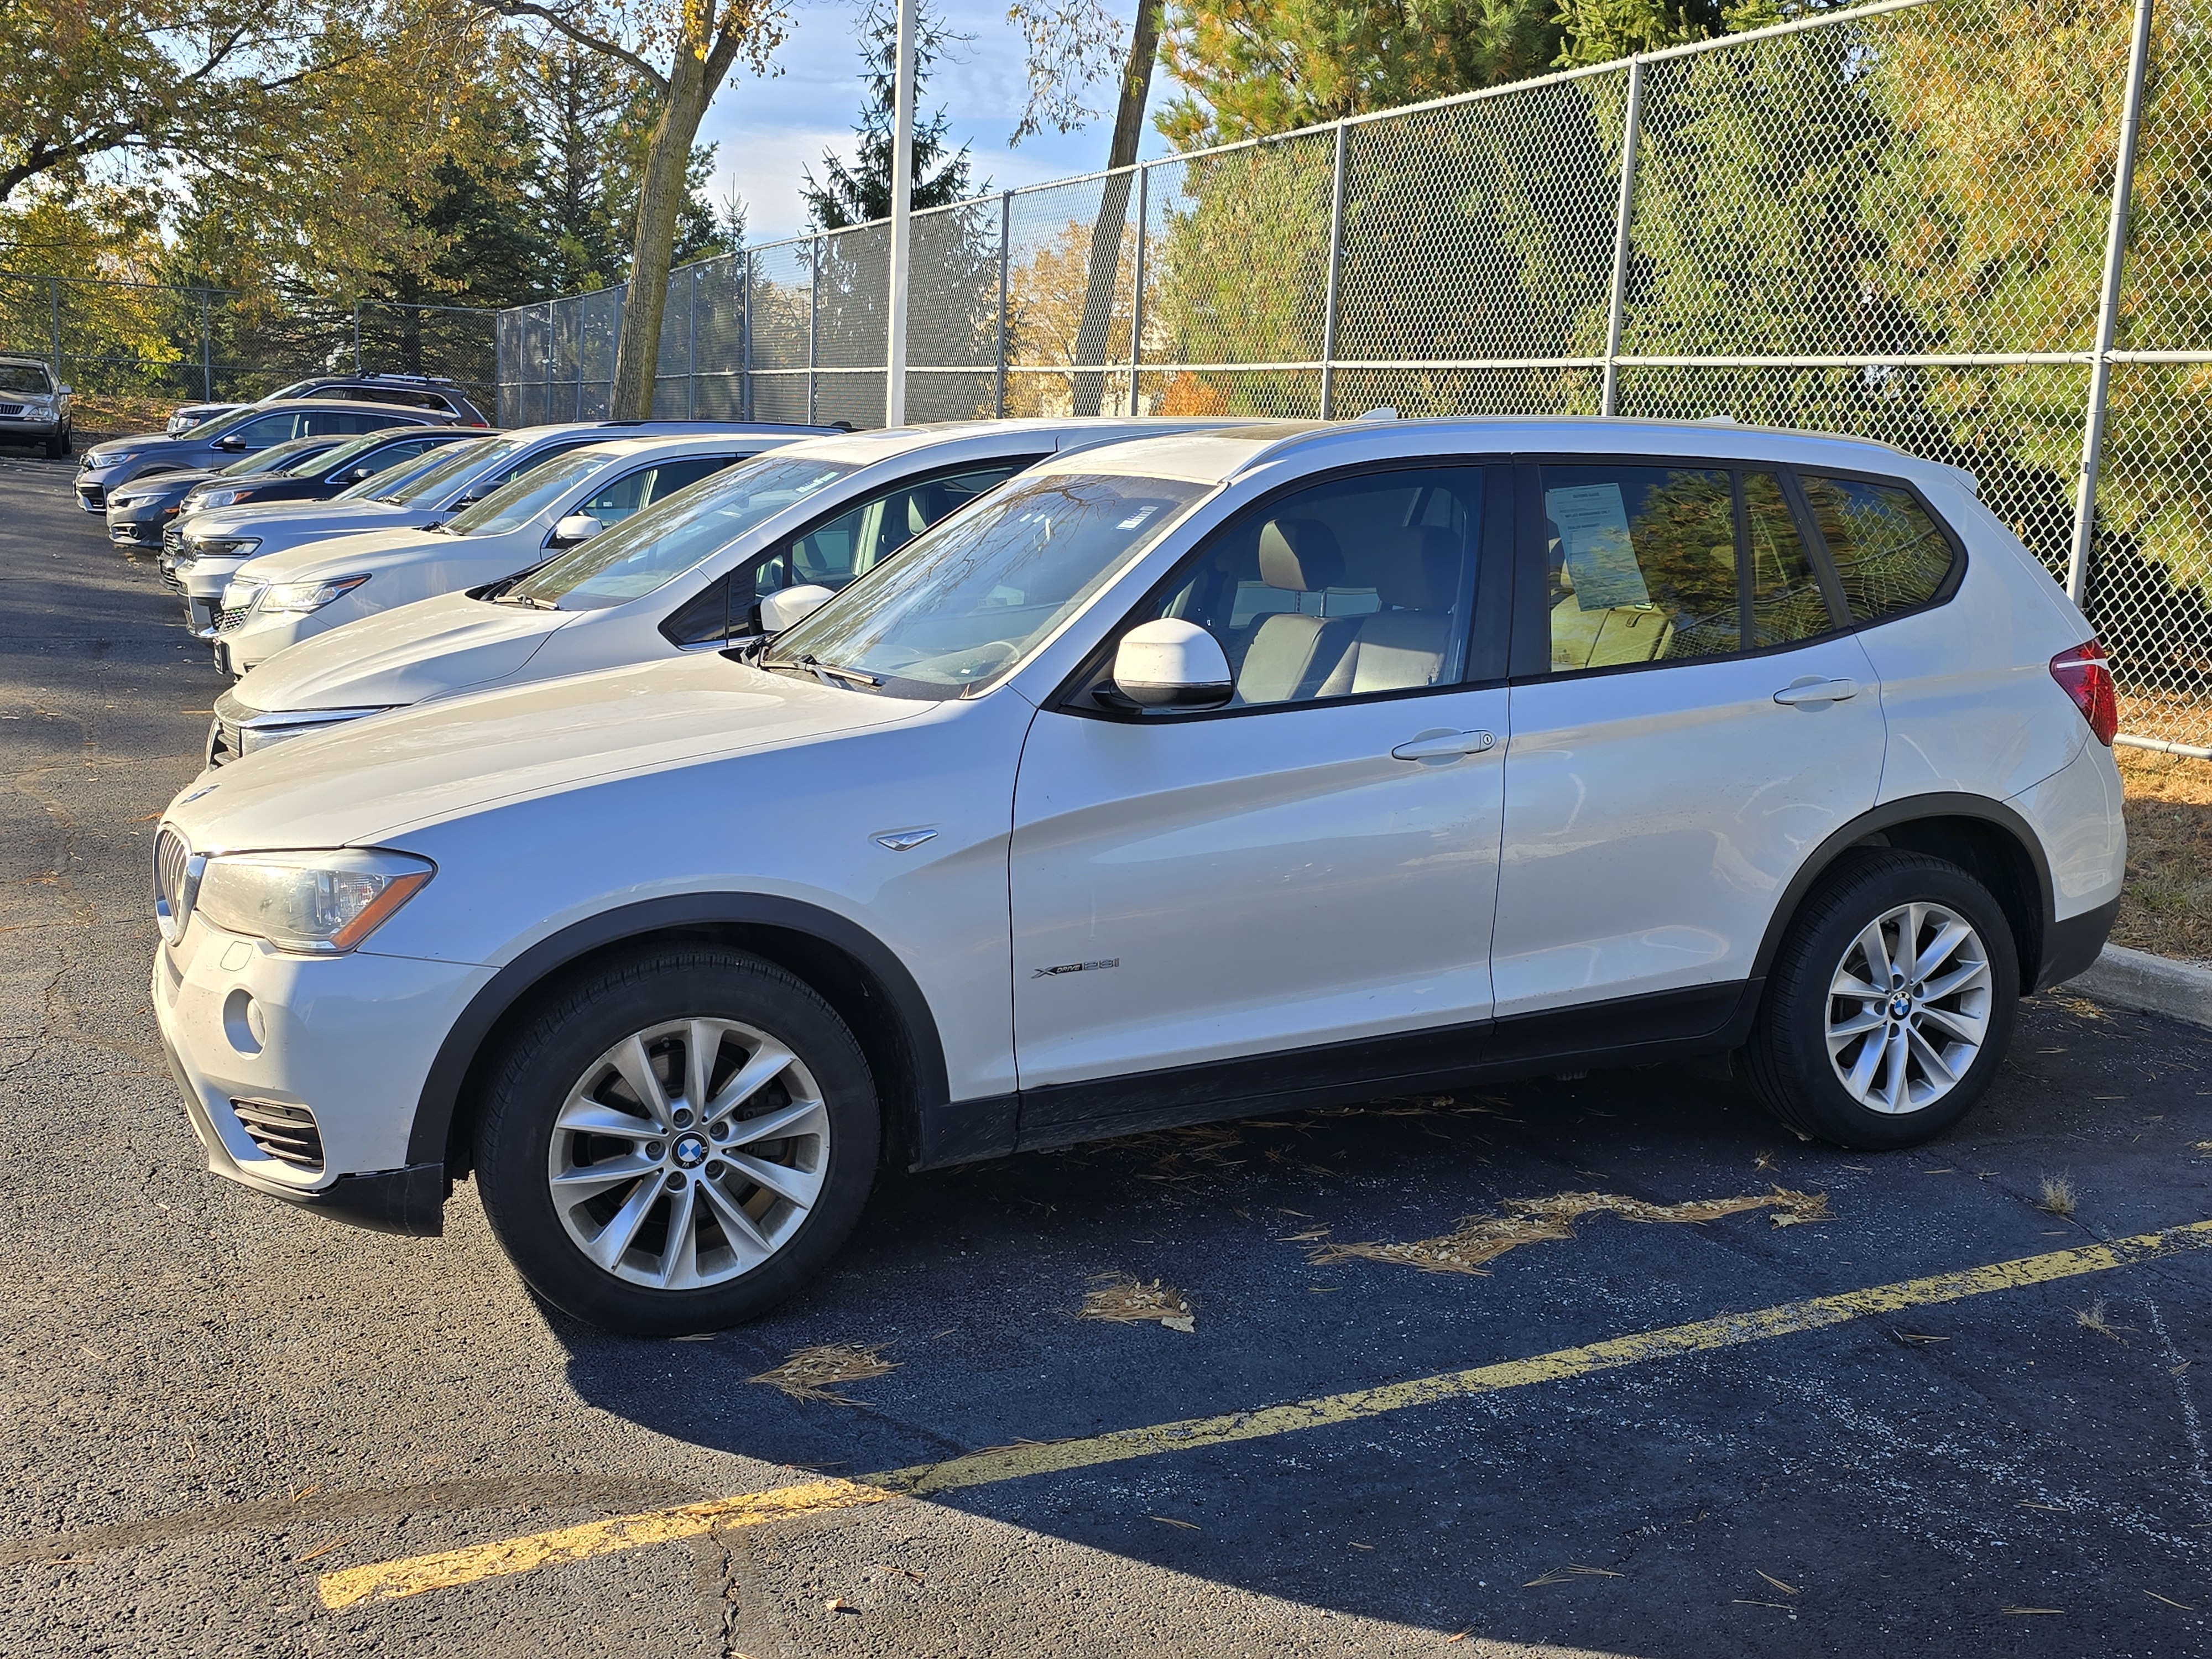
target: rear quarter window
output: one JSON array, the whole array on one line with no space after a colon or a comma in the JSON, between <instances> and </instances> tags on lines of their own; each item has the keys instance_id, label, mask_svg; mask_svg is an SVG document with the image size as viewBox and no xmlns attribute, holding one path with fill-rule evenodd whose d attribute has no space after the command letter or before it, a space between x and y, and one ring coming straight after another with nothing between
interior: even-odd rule
<instances>
[{"instance_id":1,"label":"rear quarter window","mask_svg":"<svg viewBox=\"0 0 2212 1659\"><path fill-rule=\"evenodd\" d=\"M1911 491L1900 486L1865 480L1802 474L1799 477L1811 514L1829 553L1852 621L1863 624L1927 604L1942 590L1958 556L1952 540Z\"/></svg>"}]
</instances>

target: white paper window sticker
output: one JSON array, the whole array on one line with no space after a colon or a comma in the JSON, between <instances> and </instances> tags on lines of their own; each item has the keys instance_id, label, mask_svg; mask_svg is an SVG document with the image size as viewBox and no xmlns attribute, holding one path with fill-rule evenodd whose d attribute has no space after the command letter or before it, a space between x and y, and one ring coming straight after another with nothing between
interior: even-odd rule
<instances>
[{"instance_id":1,"label":"white paper window sticker","mask_svg":"<svg viewBox=\"0 0 2212 1659\"><path fill-rule=\"evenodd\" d=\"M1562 558L1572 582L1577 609L1585 611L1650 605L1650 595L1633 548L1622 491L1617 482L1546 489L1546 513L1560 536Z\"/></svg>"}]
</instances>

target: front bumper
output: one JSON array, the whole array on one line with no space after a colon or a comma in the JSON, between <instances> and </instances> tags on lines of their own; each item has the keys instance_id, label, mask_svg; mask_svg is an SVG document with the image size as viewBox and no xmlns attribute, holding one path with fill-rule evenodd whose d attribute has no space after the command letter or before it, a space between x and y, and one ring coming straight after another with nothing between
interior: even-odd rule
<instances>
[{"instance_id":1,"label":"front bumper","mask_svg":"<svg viewBox=\"0 0 2212 1659\"><path fill-rule=\"evenodd\" d=\"M74 481L73 487L82 509L88 513L105 514L107 480L80 473Z\"/></svg>"},{"instance_id":2,"label":"front bumper","mask_svg":"<svg viewBox=\"0 0 2212 1659\"><path fill-rule=\"evenodd\" d=\"M178 945L158 945L151 988L163 1043L210 1170L265 1194L388 1231L434 1233L447 1183L442 1166L408 1164L408 1139L424 1080L445 1034L493 970L476 966L368 954L301 957L214 927L194 915ZM240 1108L310 1114L320 1154L311 1160L273 1156L240 1119ZM261 1034L252 1031L248 1014L258 1006Z\"/></svg>"},{"instance_id":3,"label":"front bumper","mask_svg":"<svg viewBox=\"0 0 2212 1659\"><path fill-rule=\"evenodd\" d=\"M176 517L176 507L159 509L149 508L125 514L111 508L106 511L107 526L111 541L113 544L148 549L158 549L162 545L165 527Z\"/></svg>"},{"instance_id":4,"label":"front bumper","mask_svg":"<svg viewBox=\"0 0 2212 1659\"><path fill-rule=\"evenodd\" d=\"M0 444L44 442L67 428L69 422L67 416L31 417L0 416Z\"/></svg>"},{"instance_id":5,"label":"front bumper","mask_svg":"<svg viewBox=\"0 0 2212 1659\"><path fill-rule=\"evenodd\" d=\"M239 626L219 632L214 638L219 660L233 675L240 677L292 645L330 630L362 614L341 599L317 611L263 613L257 610L249 611Z\"/></svg>"}]
</instances>

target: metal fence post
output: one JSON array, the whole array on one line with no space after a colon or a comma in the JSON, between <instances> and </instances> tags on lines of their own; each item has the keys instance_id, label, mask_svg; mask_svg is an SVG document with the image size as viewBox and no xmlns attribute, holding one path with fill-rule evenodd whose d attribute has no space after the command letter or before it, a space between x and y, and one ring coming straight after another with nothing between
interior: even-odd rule
<instances>
[{"instance_id":1,"label":"metal fence post","mask_svg":"<svg viewBox=\"0 0 2212 1659\"><path fill-rule=\"evenodd\" d=\"M1000 192L1000 246L999 251L994 395L994 417L1005 418L1006 411L1009 320L1009 291L1012 190Z\"/></svg>"},{"instance_id":2,"label":"metal fence post","mask_svg":"<svg viewBox=\"0 0 2212 1659\"><path fill-rule=\"evenodd\" d=\"M739 324L740 408L743 418L750 421L756 417L752 368L753 338L753 258L749 250L740 255L742 261Z\"/></svg>"},{"instance_id":3,"label":"metal fence post","mask_svg":"<svg viewBox=\"0 0 2212 1659\"><path fill-rule=\"evenodd\" d=\"M363 369L362 343L362 302L356 299L352 310L352 343L355 374L360 374Z\"/></svg>"},{"instance_id":4,"label":"metal fence post","mask_svg":"<svg viewBox=\"0 0 2212 1659\"><path fill-rule=\"evenodd\" d=\"M1618 413L1618 362L1625 314L1644 65L1640 54L1630 61L1623 132L1620 179L1601 401L1601 416L1611 417Z\"/></svg>"},{"instance_id":5,"label":"metal fence post","mask_svg":"<svg viewBox=\"0 0 2212 1659\"><path fill-rule=\"evenodd\" d=\"M2146 76L2154 0L2136 0L2130 61L2118 141L2118 157L2102 278L2076 501L2075 530L2065 586L2077 607L2086 601L2093 544L2096 498L2105 431L2112 351L2115 340L2119 287L2123 272L2142 95Z\"/></svg>"},{"instance_id":6,"label":"metal fence post","mask_svg":"<svg viewBox=\"0 0 2212 1659\"><path fill-rule=\"evenodd\" d=\"M817 371L819 308L819 295L823 237L817 234L812 240L811 251L810 308L807 368L807 423L816 425L817 404Z\"/></svg>"},{"instance_id":7,"label":"metal fence post","mask_svg":"<svg viewBox=\"0 0 2212 1659\"><path fill-rule=\"evenodd\" d=\"M1133 419L1139 413L1139 379L1142 349L1148 204L1149 163L1137 168L1136 233L1131 325L1132 336L1127 414Z\"/></svg>"},{"instance_id":8,"label":"metal fence post","mask_svg":"<svg viewBox=\"0 0 2212 1659\"><path fill-rule=\"evenodd\" d=\"M689 280L687 301L687 418L696 419L696 398L697 374L696 306L699 267L696 264L688 268Z\"/></svg>"},{"instance_id":9,"label":"metal fence post","mask_svg":"<svg viewBox=\"0 0 2212 1659\"><path fill-rule=\"evenodd\" d=\"M58 279L49 278L52 375L57 385L65 380L63 365L61 325L60 283Z\"/></svg>"},{"instance_id":10,"label":"metal fence post","mask_svg":"<svg viewBox=\"0 0 2212 1659\"><path fill-rule=\"evenodd\" d=\"M553 418L553 392L556 356L555 334L555 313L553 302L550 299L545 305L546 319L544 341L544 391L540 419L550 422Z\"/></svg>"},{"instance_id":11,"label":"metal fence post","mask_svg":"<svg viewBox=\"0 0 2212 1659\"><path fill-rule=\"evenodd\" d=\"M213 387L210 308L210 294L203 288L199 292L200 335L203 375L203 400L213 402L215 395Z\"/></svg>"},{"instance_id":12,"label":"metal fence post","mask_svg":"<svg viewBox=\"0 0 2212 1659\"><path fill-rule=\"evenodd\" d=\"M1334 376L1338 330L1344 205L1346 178L1347 126L1340 120L1335 127L1327 271L1324 298L1319 416L1322 421L1332 418L1334 402Z\"/></svg>"}]
</instances>

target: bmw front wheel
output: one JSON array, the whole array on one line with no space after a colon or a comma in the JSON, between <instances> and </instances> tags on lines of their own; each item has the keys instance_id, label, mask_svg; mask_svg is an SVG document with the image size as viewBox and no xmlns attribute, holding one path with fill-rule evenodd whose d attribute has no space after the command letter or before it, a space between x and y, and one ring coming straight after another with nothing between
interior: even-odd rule
<instances>
[{"instance_id":1,"label":"bmw front wheel","mask_svg":"<svg viewBox=\"0 0 2212 1659\"><path fill-rule=\"evenodd\" d=\"M864 1057L843 1021L809 988L771 963L740 952L687 947L619 959L562 986L533 1011L502 1055L477 1126L477 1171L491 1226L526 1281L550 1303L592 1324L636 1335L673 1336L725 1328L764 1313L817 1273L855 1224L872 1185L881 1136L877 1098Z\"/></svg>"}]
</instances>

